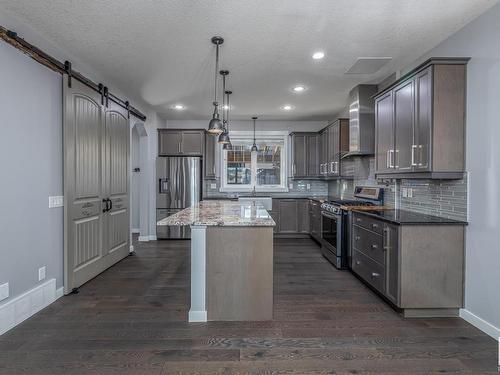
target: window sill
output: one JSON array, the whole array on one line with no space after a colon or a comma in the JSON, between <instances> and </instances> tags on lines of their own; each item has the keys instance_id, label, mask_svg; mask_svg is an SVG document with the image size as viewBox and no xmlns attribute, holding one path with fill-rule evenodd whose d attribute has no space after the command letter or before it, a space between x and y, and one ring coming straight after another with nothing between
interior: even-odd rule
<instances>
[{"instance_id":1,"label":"window sill","mask_svg":"<svg viewBox=\"0 0 500 375\"><path fill-rule=\"evenodd\" d=\"M220 188L219 192L232 193L251 193L254 191L253 188ZM256 189L255 192L259 194L260 193L278 193L289 192L289 188L270 188L266 189Z\"/></svg>"}]
</instances>

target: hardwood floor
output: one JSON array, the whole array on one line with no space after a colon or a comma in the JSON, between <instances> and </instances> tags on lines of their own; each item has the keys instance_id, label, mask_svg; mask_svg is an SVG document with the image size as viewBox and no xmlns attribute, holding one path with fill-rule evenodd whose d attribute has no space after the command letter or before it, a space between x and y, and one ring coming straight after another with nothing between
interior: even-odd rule
<instances>
[{"instance_id":1,"label":"hardwood floor","mask_svg":"<svg viewBox=\"0 0 500 375\"><path fill-rule=\"evenodd\" d=\"M186 323L189 304L189 241L164 241L135 244L136 255L127 258L82 287L79 294L64 297L14 329L0 337L0 374L285 374L427 374L432 373L497 374L498 343L461 319L403 319L352 275L348 272L335 270L321 255L318 246L311 240L276 240L275 245L275 320L266 322L214 322L190 324Z\"/></svg>"}]
</instances>

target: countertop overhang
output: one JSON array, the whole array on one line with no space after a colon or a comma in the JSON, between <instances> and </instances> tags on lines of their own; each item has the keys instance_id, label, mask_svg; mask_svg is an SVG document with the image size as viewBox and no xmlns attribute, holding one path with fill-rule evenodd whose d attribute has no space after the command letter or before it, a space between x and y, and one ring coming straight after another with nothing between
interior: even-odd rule
<instances>
[{"instance_id":1,"label":"countertop overhang","mask_svg":"<svg viewBox=\"0 0 500 375\"><path fill-rule=\"evenodd\" d=\"M260 205L249 202L243 202L223 200L211 200L207 201L202 201L195 205L161 220L157 222L157 225L170 226L212 226L265 227L274 227L276 224L265 208Z\"/></svg>"}]
</instances>

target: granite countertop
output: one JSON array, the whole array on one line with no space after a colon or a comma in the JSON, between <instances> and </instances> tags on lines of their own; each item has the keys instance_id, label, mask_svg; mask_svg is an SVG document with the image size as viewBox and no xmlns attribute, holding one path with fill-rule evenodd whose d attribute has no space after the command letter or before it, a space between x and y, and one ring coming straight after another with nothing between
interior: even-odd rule
<instances>
[{"instance_id":1,"label":"granite countertop","mask_svg":"<svg viewBox=\"0 0 500 375\"><path fill-rule=\"evenodd\" d=\"M207 226L238 226L261 227L272 227L276 225L274 221L265 208L260 205L249 202L242 202L226 200L209 200L200 202L194 206L183 210L173 215L158 221L157 225L173 226L184 225Z\"/></svg>"},{"instance_id":2,"label":"granite countertop","mask_svg":"<svg viewBox=\"0 0 500 375\"><path fill-rule=\"evenodd\" d=\"M369 210L356 210L355 208L354 212L360 213L399 225L467 225L467 222L441 217L424 214L405 210L397 209Z\"/></svg>"}]
</instances>

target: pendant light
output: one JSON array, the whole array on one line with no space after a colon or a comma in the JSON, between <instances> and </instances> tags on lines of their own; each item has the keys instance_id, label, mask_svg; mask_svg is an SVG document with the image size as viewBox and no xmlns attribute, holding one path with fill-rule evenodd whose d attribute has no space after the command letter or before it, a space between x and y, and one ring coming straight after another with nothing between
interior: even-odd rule
<instances>
[{"instance_id":1,"label":"pendant light","mask_svg":"<svg viewBox=\"0 0 500 375\"><path fill-rule=\"evenodd\" d=\"M223 130L220 134L218 139L218 143L221 144L225 144L230 143L229 134L228 135L227 125L227 121L226 112L228 113L226 106L226 95L227 97L226 88L226 77L229 73L229 71L225 70L221 70L220 73L222 75L223 83L223 101L222 116L223 120L222 122L223 126Z\"/></svg>"},{"instance_id":2,"label":"pendant light","mask_svg":"<svg viewBox=\"0 0 500 375\"><path fill-rule=\"evenodd\" d=\"M214 36L211 40L216 46L216 60L215 69L214 92L214 102L213 100L214 111L211 119L209 123L208 133L215 135L220 135L223 131L223 123L221 122L218 110L217 91L217 81L219 66L219 48L222 43L223 45L224 39L218 36Z\"/></svg>"},{"instance_id":3,"label":"pendant light","mask_svg":"<svg viewBox=\"0 0 500 375\"><path fill-rule=\"evenodd\" d=\"M251 150L251 152L257 152L258 150L256 143L256 121L258 117L252 117L253 121L253 144Z\"/></svg>"},{"instance_id":4,"label":"pendant light","mask_svg":"<svg viewBox=\"0 0 500 375\"><path fill-rule=\"evenodd\" d=\"M232 91L225 91L227 98L226 100L227 110L225 118L226 121L225 132L227 135L227 143L223 143L223 149L226 150L232 150L232 146L229 135L229 119L230 105L230 101L229 97L232 93Z\"/></svg>"}]
</instances>

